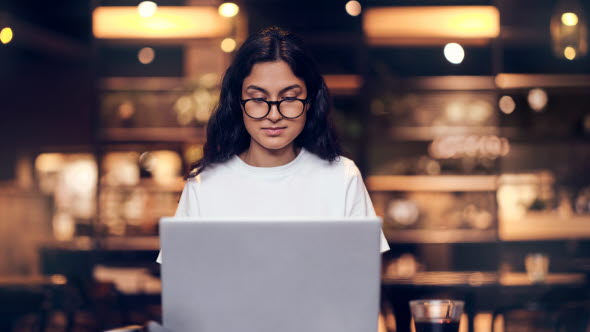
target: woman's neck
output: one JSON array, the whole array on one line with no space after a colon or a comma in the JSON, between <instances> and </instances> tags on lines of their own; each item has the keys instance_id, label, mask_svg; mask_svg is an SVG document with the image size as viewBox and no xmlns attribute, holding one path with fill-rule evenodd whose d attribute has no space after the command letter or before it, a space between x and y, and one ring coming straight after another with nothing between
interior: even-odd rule
<instances>
[{"instance_id":1,"label":"woman's neck","mask_svg":"<svg viewBox=\"0 0 590 332\"><path fill-rule=\"evenodd\" d=\"M238 155L247 165L258 167L275 167L284 165L294 160L300 152L300 148L296 148L292 143L283 148L274 150L265 148L254 142L252 142L247 150Z\"/></svg>"}]
</instances>

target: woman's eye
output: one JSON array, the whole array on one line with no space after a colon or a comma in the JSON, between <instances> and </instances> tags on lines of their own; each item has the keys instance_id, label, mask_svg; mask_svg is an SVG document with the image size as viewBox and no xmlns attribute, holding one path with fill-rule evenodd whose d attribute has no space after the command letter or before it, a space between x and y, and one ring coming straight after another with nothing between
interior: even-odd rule
<instances>
[{"instance_id":1,"label":"woman's eye","mask_svg":"<svg viewBox=\"0 0 590 332\"><path fill-rule=\"evenodd\" d=\"M296 97L284 97L281 99L288 101L292 101L296 100Z\"/></svg>"},{"instance_id":2,"label":"woman's eye","mask_svg":"<svg viewBox=\"0 0 590 332\"><path fill-rule=\"evenodd\" d=\"M252 98L253 101L258 102L265 102L266 100L266 98Z\"/></svg>"}]
</instances>

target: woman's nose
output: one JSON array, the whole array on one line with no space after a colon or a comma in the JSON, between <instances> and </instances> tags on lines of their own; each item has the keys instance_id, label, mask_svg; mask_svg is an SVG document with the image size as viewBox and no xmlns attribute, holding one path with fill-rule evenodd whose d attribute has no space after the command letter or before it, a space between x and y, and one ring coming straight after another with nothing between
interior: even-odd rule
<instances>
[{"instance_id":1,"label":"woman's nose","mask_svg":"<svg viewBox=\"0 0 590 332\"><path fill-rule=\"evenodd\" d=\"M281 119L282 117L278 109L278 105L276 104L272 104L270 110L269 114L267 116L268 119L274 122L275 122Z\"/></svg>"}]
</instances>

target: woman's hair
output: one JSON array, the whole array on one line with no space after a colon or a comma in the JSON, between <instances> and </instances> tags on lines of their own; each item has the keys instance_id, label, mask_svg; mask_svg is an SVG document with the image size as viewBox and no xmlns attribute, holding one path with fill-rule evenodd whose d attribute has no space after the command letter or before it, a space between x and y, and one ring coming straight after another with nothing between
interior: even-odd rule
<instances>
[{"instance_id":1,"label":"woman's hair","mask_svg":"<svg viewBox=\"0 0 590 332\"><path fill-rule=\"evenodd\" d=\"M284 61L289 65L294 74L305 82L308 94L309 107L304 128L294 142L295 146L304 148L325 160L334 161L342 152L330 116L331 105L328 90L316 64L305 47L302 40L291 33L276 27L269 27L249 37L236 53L235 57L224 75L221 87L220 99L209 120L207 127L207 138L203 148L203 157L191 166L191 171L187 177L196 176L211 164L224 162L233 156L246 150L249 146L251 138L246 129L243 121L242 108L240 104L243 80L249 75L254 64L265 62Z\"/></svg>"}]
</instances>

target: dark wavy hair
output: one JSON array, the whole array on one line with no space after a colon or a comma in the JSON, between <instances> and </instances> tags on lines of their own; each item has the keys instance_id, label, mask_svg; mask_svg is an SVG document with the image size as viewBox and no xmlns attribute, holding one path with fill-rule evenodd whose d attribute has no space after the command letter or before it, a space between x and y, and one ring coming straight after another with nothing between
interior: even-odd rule
<instances>
[{"instance_id":1,"label":"dark wavy hair","mask_svg":"<svg viewBox=\"0 0 590 332\"><path fill-rule=\"evenodd\" d=\"M191 166L191 171L186 178L198 175L210 165L226 161L236 154L243 152L249 147L251 138L246 129L243 121L242 108L240 103L243 80L249 75L254 64L265 62L284 61L289 65L294 74L305 82L308 93L309 107L304 128L300 134L294 141L295 146L304 148L325 160L332 162L341 154L341 148L330 116L331 106L328 90L316 64L311 57L302 40L290 32L277 27L269 27L249 37L238 50L231 64L224 75L221 87L220 99L209 120L207 127L207 137L203 149L203 157Z\"/></svg>"}]
</instances>

